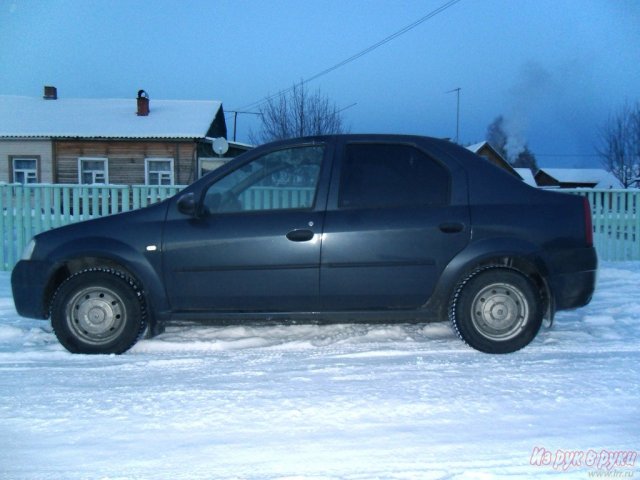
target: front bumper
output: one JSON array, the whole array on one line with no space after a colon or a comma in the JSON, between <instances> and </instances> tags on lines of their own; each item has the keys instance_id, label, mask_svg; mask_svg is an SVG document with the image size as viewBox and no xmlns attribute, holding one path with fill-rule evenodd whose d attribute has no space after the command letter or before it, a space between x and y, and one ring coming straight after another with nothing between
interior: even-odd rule
<instances>
[{"instance_id":1,"label":"front bumper","mask_svg":"<svg viewBox=\"0 0 640 480\"><path fill-rule=\"evenodd\" d=\"M50 266L46 262L30 260L22 260L17 263L12 272L11 279L13 297L15 306L18 314L24 317L39 319L45 319L49 317L48 306L44 303L47 296L47 291L46 293L48 274Z\"/></svg>"}]
</instances>

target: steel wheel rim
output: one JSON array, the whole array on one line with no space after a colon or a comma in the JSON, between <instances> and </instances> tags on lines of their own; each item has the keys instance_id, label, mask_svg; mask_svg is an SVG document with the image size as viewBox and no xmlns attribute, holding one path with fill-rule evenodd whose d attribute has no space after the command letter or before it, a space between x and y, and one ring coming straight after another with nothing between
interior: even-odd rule
<instances>
[{"instance_id":1,"label":"steel wheel rim","mask_svg":"<svg viewBox=\"0 0 640 480\"><path fill-rule=\"evenodd\" d=\"M486 338L494 340L508 340L517 336L524 327L529 316L529 308L528 303L523 293L513 285L502 283L495 283L485 287L476 295L471 304L471 317L476 330Z\"/></svg>"},{"instance_id":2,"label":"steel wheel rim","mask_svg":"<svg viewBox=\"0 0 640 480\"><path fill-rule=\"evenodd\" d=\"M126 310L122 298L113 290L103 287L87 287L77 292L68 304L66 317L69 328L79 338L85 342L95 345L107 344L117 338L123 330L126 322Z\"/></svg>"}]
</instances>

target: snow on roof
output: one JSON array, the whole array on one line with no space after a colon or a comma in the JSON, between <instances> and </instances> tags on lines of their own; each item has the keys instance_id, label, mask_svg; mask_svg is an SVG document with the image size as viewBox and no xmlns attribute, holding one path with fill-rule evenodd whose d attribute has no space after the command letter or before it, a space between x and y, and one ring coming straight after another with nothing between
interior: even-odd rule
<instances>
[{"instance_id":1,"label":"snow on roof","mask_svg":"<svg viewBox=\"0 0 640 480\"><path fill-rule=\"evenodd\" d=\"M41 98L0 95L0 137L37 138L204 138L222 104L218 101L186 100L150 100L150 112L148 116L138 116L136 99L66 99L46 100Z\"/></svg>"},{"instance_id":2,"label":"snow on roof","mask_svg":"<svg viewBox=\"0 0 640 480\"><path fill-rule=\"evenodd\" d=\"M532 172L529 168L514 168L514 169L526 184L531 185L529 186L537 187L537 184L535 180L534 176Z\"/></svg>"},{"instance_id":3,"label":"snow on roof","mask_svg":"<svg viewBox=\"0 0 640 480\"><path fill-rule=\"evenodd\" d=\"M561 183L574 183L593 184L597 188L621 188L621 184L617 178L609 172L603 169L571 169L549 168L542 168L540 170Z\"/></svg>"},{"instance_id":4,"label":"snow on roof","mask_svg":"<svg viewBox=\"0 0 640 480\"><path fill-rule=\"evenodd\" d=\"M473 152L474 153L476 153L482 148L489 143L487 141L483 141L466 147L465 148Z\"/></svg>"}]
</instances>

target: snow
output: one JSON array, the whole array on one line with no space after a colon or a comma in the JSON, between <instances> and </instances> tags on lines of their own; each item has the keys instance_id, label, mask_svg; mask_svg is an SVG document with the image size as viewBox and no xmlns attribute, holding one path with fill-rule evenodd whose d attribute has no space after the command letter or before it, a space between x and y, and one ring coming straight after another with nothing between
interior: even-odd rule
<instances>
[{"instance_id":1,"label":"snow","mask_svg":"<svg viewBox=\"0 0 640 480\"><path fill-rule=\"evenodd\" d=\"M126 99L69 99L45 100L40 98L0 95L0 137L14 137L63 138L67 137L100 138L204 138L222 104L218 101L190 100L162 100L150 99L150 112L148 116L138 116L136 98Z\"/></svg>"},{"instance_id":2,"label":"snow","mask_svg":"<svg viewBox=\"0 0 640 480\"><path fill-rule=\"evenodd\" d=\"M460 342L446 323L425 325L253 325L232 326L174 325L158 338L140 341L129 353L119 356L69 355L57 342L47 322L18 318L11 299L8 272L0 275L0 479L330 479L551 478L561 473L566 478L588 478L588 474L635 474L640 446L640 263L618 263L602 265L595 297L588 307L559 314L553 327L543 329L533 343L518 353L495 357L477 352Z\"/></svg>"},{"instance_id":3,"label":"snow","mask_svg":"<svg viewBox=\"0 0 640 480\"><path fill-rule=\"evenodd\" d=\"M533 187L537 187L537 184L535 180L534 176L532 172L529 168L514 168L514 169L522 179L525 183Z\"/></svg>"},{"instance_id":4,"label":"snow","mask_svg":"<svg viewBox=\"0 0 640 480\"><path fill-rule=\"evenodd\" d=\"M603 169L573 169L551 168L542 168L540 170L561 183L572 183L593 184L593 188L604 188L608 189L615 188L622 188L618 179L611 173Z\"/></svg>"},{"instance_id":5,"label":"snow","mask_svg":"<svg viewBox=\"0 0 640 480\"><path fill-rule=\"evenodd\" d=\"M464 147L474 153L476 153L481 149L486 146L490 146L490 145L487 141L484 141Z\"/></svg>"}]
</instances>

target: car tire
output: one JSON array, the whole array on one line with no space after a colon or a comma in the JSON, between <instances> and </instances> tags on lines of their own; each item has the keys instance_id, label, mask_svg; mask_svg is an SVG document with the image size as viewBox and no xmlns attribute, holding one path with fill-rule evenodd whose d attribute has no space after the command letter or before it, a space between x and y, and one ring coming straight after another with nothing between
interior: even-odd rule
<instances>
[{"instance_id":1,"label":"car tire","mask_svg":"<svg viewBox=\"0 0 640 480\"><path fill-rule=\"evenodd\" d=\"M142 335L147 325L147 318L144 300L141 290L133 280L121 272L111 269L96 268L84 270L73 275L64 281L57 290L53 297L50 310L52 327L57 338L66 349L73 353L96 354L120 354L131 348Z\"/></svg>"},{"instance_id":2,"label":"car tire","mask_svg":"<svg viewBox=\"0 0 640 480\"><path fill-rule=\"evenodd\" d=\"M543 317L542 299L534 283L522 273L514 269L500 266L490 266L476 270L459 283L450 302L449 317L454 329L462 340L473 348L486 353L509 353L517 351L530 343L536 336L541 326Z\"/></svg>"}]
</instances>

